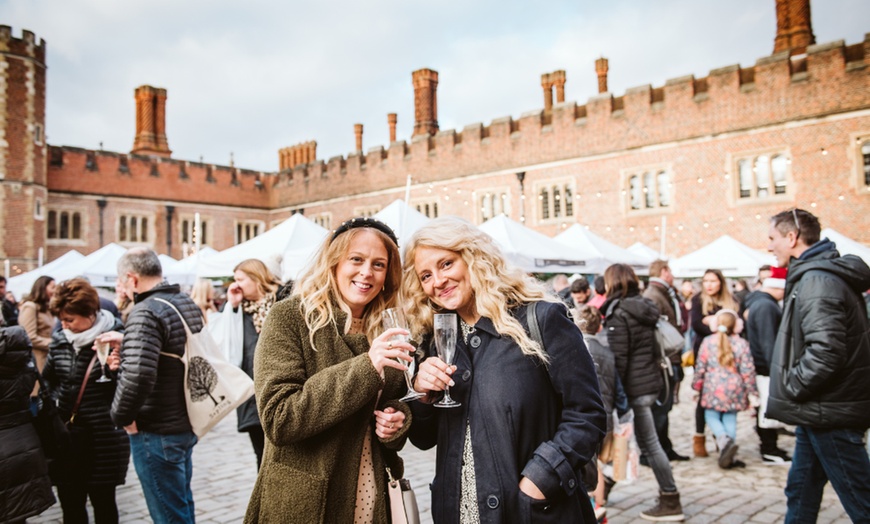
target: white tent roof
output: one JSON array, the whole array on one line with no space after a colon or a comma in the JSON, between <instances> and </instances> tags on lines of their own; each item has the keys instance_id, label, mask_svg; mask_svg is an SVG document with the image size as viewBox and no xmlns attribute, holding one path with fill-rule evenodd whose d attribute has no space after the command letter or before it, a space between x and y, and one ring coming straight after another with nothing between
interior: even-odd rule
<instances>
[{"instance_id":1,"label":"white tent roof","mask_svg":"<svg viewBox=\"0 0 870 524\"><path fill-rule=\"evenodd\" d=\"M646 259L604 239L579 224L575 224L555 237L554 240L576 252L576 256L585 261L585 269L581 272L589 274L601 274L609 266L615 263L629 264L638 273L647 274L649 263Z\"/></svg>"},{"instance_id":2,"label":"white tent roof","mask_svg":"<svg viewBox=\"0 0 870 524\"><path fill-rule=\"evenodd\" d=\"M827 238L835 243L838 251L841 255L852 254L862 258L870 266L870 248L830 228L826 228L821 231L821 238Z\"/></svg>"},{"instance_id":3,"label":"white tent roof","mask_svg":"<svg viewBox=\"0 0 870 524\"><path fill-rule=\"evenodd\" d=\"M126 252L127 248L115 243L110 243L85 257L73 263L58 269L53 276L58 280L64 280L78 276L82 276L88 279L94 287L114 287L117 275L117 264L119 260Z\"/></svg>"},{"instance_id":4,"label":"white tent roof","mask_svg":"<svg viewBox=\"0 0 870 524\"><path fill-rule=\"evenodd\" d=\"M165 272L179 262L171 256L164 254L159 254L158 257L160 261L162 269Z\"/></svg>"},{"instance_id":5,"label":"white tent roof","mask_svg":"<svg viewBox=\"0 0 870 524\"><path fill-rule=\"evenodd\" d=\"M223 277L232 276L233 268L244 259L255 258L268 264L278 255L282 256L280 277L283 281L296 278L319 248L327 234L327 230L300 214L294 214L284 222L248 241L220 252L212 257L203 258L198 264L197 277Z\"/></svg>"},{"instance_id":6,"label":"white tent roof","mask_svg":"<svg viewBox=\"0 0 870 524\"><path fill-rule=\"evenodd\" d=\"M651 263L655 260L661 258L660 253L656 250L646 245L641 242L636 242L627 248L627 250L647 260L647 263Z\"/></svg>"},{"instance_id":7,"label":"white tent roof","mask_svg":"<svg viewBox=\"0 0 870 524\"><path fill-rule=\"evenodd\" d=\"M568 248L552 239L500 214L479 226L480 229L491 236L499 246L507 259L528 273L545 273L556 272L561 273L586 272L584 261Z\"/></svg>"},{"instance_id":8,"label":"white tent roof","mask_svg":"<svg viewBox=\"0 0 870 524\"><path fill-rule=\"evenodd\" d=\"M39 276L47 275L57 279L55 272L86 257L76 250L71 250L54 260L36 269L8 279L7 284L7 290L12 292L16 299L20 301L22 297L30 292L33 284Z\"/></svg>"},{"instance_id":9,"label":"white tent roof","mask_svg":"<svg viewBox=\"0 0 870 524\"><path fill-rule=\"evenodd\" d=\"M412 235L420 228L428 223L431 219L408 205L402 200L398 199L374 215L374 217L390 226L396 234L399 240L400 247L404 247Z\"/></svg>"},{"instance_id":10,"label":"white tent roof","mask_svg":"<svg viewBox=\"0 0 870 524\"><path fill-rule=\"evenodd\" d=\"M672 271L676 277L685 278L694 278L701 277L707 269L720 269L726 277L749 277L757 275L759 267L766 264L777 265L773 256L753 249L727 235L723 235L714 241L698 250L673 260L669 264Z\"/></svg>"},{"instance_id":11,"label":"white tent roof","mask_svg":"<svg viewBox=\"0 0 870 524\"><path fill-rule=\"evenodd\" d=\"M219 252L208 246L204 246L197 252L168 266L164 264L163 269L164 278L171 283L187 286L193 285L197 278L197 270L200 260L215 255Z\"/></svg>"}]
</instances>

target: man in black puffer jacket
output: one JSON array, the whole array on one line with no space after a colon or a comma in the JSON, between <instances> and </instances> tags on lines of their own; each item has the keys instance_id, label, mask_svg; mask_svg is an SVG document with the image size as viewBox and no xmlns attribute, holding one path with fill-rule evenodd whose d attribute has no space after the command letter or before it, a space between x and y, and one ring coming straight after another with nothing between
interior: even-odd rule
<instances>
[{"instance_id":1,"label":"man in black puffer jacket","mask_svg":"<svg viewBox=\"0 0 870 524\"><path fill-rule=\"evenodd\" d=\"M864 435L870 423L870 335L861 292L870 286L870 267L859 258L851 255L840 256L833 242L827 239L820 240L820 225L817 218L804 210L795 209L773 216L769 231L770 247L780 266L788 266L783 316L771 364L771 380L768 416L797 426L795 450L785 492L788 499L786 522L814 522L817 518L824 487L829 479L853 522L870 522L870 460L863 444Z\"/></svg>"},{"instance_id":2,"label":"man in black puffer jacket","mask_svg":"<svg viewBox=\"0 0 870 524\"><path fill-rule=\"evenodd\" d=\"M141 483L151 517L156 522L195 522L194 505L190 483L192 472L192 450L197 441L189 423L184 392L184 365L179 359L185 352L186 333L181 319L173 308L157 299L168 301L179 310L193 333L199 332L204 325L199 307L176 286L163 282L161 264L155 252L145 248L133 248L118 261L118 274L135 304L128 318L120 350L120 365L111 414L115 423L126 428L129 434L134 465ZM100 339L117 345L121 338L108 340L104 334Z\"/></svg>"}]
</instances>

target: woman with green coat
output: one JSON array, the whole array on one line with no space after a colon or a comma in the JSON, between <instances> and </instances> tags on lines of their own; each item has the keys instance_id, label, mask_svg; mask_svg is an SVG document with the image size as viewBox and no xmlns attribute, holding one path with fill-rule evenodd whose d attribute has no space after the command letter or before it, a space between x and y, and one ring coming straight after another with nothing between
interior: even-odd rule
<instances>
[{"instance_id":1,"label":"woman with green coat","mask_svg":"<svg viewBox=\"0 0 870 524\"><path fill-rule=\"evenodd\" d=\"M390 341L397 335L408 335L407 331L396 328L381 332L381 312L398 304L397 296L401 283L401 265L396 237L389 227L373 219L357 218L346 222L327 238L310 268L298 281L291 297L274 304L263 326L254 359L255 397L266 440L263 460L244 522L321 523L388 523L389 504L386 499L387 467L395 478L403 474L403 463L396 453L403 446L410 421L410 409L398 400L406 392L403 371L414 347L405 342Z\"/></svg>"}]
</instances>

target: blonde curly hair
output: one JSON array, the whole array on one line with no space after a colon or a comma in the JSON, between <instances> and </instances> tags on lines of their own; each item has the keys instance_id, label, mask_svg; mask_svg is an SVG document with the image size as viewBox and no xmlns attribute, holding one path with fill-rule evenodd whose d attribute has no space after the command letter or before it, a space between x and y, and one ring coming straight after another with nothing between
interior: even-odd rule
<instances>
[{"instance_id":1,"label":"blonde curly hair","mask_svg":"<svg viewBox=\"0 0 870 524\"><path fill-rule=\"evenodd\" d=\"M442 217L434 219L414 233L404 251L403 283L407 316L414 338L419 339L433 331L433 316L441 310L431 301L424 291L414 267L417 249L423 247L447 250L459 254L467 266L474 295L474 306L477 313L490 319L499 333L508 336L516 342L524 354L536 357L546 364L550 360L538 343L532 340L519 321L509 312L520 305L540 301L559 302L556 298L549 294L543 284L506 261L499 248L490 236L464 220L456 217Z\"/></svg>"},{"instance_id":2,"label":"blonde curly hair","mask_svg":"<svg viewBox=\"0 0 870 524\"><path fill-rule=\"evenodd\" d=\"M387 308L396 307L402 278L401 260L398 247L384 232L368 227L359 227L342 232L333 238L332 234L328 235L313 261L297 281L292 294L301 297L301 310L309 330L309 341L314 348L314 336L316 332L336 322L335 306L347 313L347 319L342 332L347 333L350 328L352 317L350 308L343 300L335 278L336 269L347 253L352 240L358 235L364 232L371 232L380 239L388 254L387 272L383 288L366 307L364 313L364 332L370 341L377 337L381 329L381 312Z\"/></svg>"}]
</instances>

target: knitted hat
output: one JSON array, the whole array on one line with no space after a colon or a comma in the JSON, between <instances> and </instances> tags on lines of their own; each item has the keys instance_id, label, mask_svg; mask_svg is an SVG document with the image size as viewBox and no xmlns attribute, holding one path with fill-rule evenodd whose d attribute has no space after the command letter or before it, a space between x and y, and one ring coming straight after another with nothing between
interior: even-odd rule
<instances>
[{"instance_id":1,"label":"knitted hat","mask_svg":"<svg viewBox=\"0 0 870 524\"><path fill-rule=\"evenodd\" d=\"M771 276L763 280L762 285L763 288L773 288L784 289L786 284L787 268L771 267Z\"/></svg>"}]
</instances>

